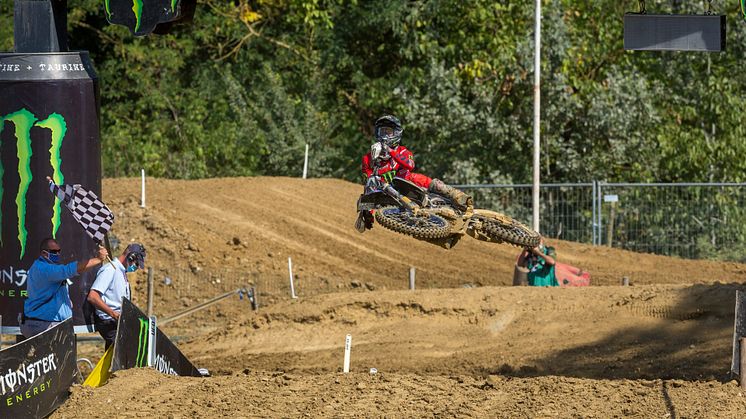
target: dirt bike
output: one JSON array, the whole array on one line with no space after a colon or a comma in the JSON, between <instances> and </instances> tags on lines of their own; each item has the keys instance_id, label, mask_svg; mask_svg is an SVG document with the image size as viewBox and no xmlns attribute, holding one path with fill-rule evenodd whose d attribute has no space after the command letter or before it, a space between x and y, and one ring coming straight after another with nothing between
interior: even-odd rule
<instances>
[{"instance_id":1,"label":"dirt bike","mask_svg":"<svg viewBox=\"0 0 746 419\"><path fill-rule=\"evenodd\" d=\"M478 240L499 243L507 243L522 247L537 247L542 237L530 228L506 215L497 212L481 209L470 209L462 210L446 197L427 190L405 179L388 175L388 179L384 176L371 176L366 184L364 192L357 201L359 215L356 227L360 233L372 228L374 219L385 228L450 249L466 234Z\"/></svg>"}]
</instances>

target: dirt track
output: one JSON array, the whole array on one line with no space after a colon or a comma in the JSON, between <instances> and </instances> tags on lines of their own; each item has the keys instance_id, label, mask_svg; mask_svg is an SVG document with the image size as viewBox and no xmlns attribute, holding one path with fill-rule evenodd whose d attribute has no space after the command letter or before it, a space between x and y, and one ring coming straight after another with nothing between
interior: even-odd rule
<instances>
[{"instance_id":1,"label":"dirt track","mask_svg":"<svg viewBox=\"0 0 746 419\"><path fill-rule=\"evenodd\" d=\"M682 260L549 240L557 248L560 260L592 272L593 288L573 289L499 287L510 284L517 248L480 243L466 237L455 249L449 251L377 228L360 236L352 227L358 185L335 180L256 178L194 181L148 181L148 209L139 208L139 180L132 179L106 180L103 197L118 215L115 233L121 241L142 240L150 251L150 263L161 271L180 269L208 271L230 268L250 273L248 277L272 292L287 281L287 256L292 256L299 273L300 299L292 300L270 293L264 296L268 304L255 314L236 301L222 303L194 321L177 322L169 333L191 334L194 338L179 345L195 364L209 368L215 376L207 379L171 378L148 371L124 371L98 391L79 389L53 417L152 416L200 417L233 416L405 416L590 417L746 417L746 398L728 377L735 289L745 290L746 266L733 263ZM344 335L353 334L352 374L341 374ZM417 266L418 291L405 291L408 266ZM193 290L193 302L216 295L207 285ZM206 316L220 317L220 328L196 327ZM178 300L164 300L163 311L173 311L184 305ZM622 276L630 276L633 287L605 286L618 284Z\"/></svg>"}]
</instances>

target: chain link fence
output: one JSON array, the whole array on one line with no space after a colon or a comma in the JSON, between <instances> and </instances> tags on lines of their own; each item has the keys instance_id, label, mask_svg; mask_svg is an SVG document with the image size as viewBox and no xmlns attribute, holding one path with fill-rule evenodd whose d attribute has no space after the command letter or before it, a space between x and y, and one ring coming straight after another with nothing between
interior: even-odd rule
<instances>
[{"instance_id":1,"label":"chain link fence","mask_svg":"<svg viewBox=\"0 0 746 419\"><path fill-rule=\"evenodd\" d=\"M593 181L589 183L563 184L546 184L540 186L540 217L542 234L548 237L597 245L604 245L642 252L689 258L705 258L740 261L746 261L746 183L606 183ZM478 207L503 212L527 224L531 224L532 185L528 184L492 184L488 185L457 185L462 189L473 194Z\"/></svg>"}]
</instances>

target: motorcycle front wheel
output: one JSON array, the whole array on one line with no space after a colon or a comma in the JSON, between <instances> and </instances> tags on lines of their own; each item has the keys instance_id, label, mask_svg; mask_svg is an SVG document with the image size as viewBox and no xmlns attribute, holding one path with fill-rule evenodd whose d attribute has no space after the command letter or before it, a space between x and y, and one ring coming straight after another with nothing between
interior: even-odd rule
<instances>
[{"instance_id":1,"label":"motorcycle front wheel","mask_svg":"<svg viewBox=\"0 0 746 419\"><path fill-rule=\"evenodd\" d=\"M503 214L482 210L475 210L476 214L472 217L480 222L481 226L478 231L496 242L503 242L512 244L517 246L533 248L539 245L541 239L541 235L527 226Z\"/></svg>"},{"instance_id":2,"label":"motorcycle front wheel","mask_svg":"<svg viewBox=\"0 0 746 419\"><path fill-rule=\"evenodd\" d=\"M444 218L434 214L422 213L416 215L405 209L393 206L386 206L375 211L375 220L384 227L393 231L411 236L418 239L441 239L447 237L451 234L450 224Z\"/></svg>"}]
</instances>

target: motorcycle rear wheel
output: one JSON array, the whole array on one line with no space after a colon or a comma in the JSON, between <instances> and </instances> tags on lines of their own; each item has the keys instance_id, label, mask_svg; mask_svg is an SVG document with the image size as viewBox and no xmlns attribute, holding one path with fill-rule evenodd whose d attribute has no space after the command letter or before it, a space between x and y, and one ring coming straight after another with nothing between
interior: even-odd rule
<instances>
[{"instance_id":1,"label":"motorcycle rear wheel","mask_svg":"<svg viewBox=\"0 0 746 419\"><path fill-rule=\"evenodd\" d=\"M375 220L384 227L393 231L411 236L418 239L439 239L447 237L451 234L450 224L444 218L434 214L429 214L415 215L411 212L394 206L386 206L375 211Z\"/></svg>"},{"instance_id":2,"label":"motorcycle rear wheel","mask_svg":"<svg viewBox=\"0 0 746 419\"><path fill-rule=\"evenodd\" d=\"M532 248L538 246L541 239L541 235L527 226L507 216L500 214L500 217L491 217L480 215L474 215L475 218L481 221L482 227L479 231L491 239L500 242L504 242L521 247L527 247Z\"/></svg>"}]
</instances>

